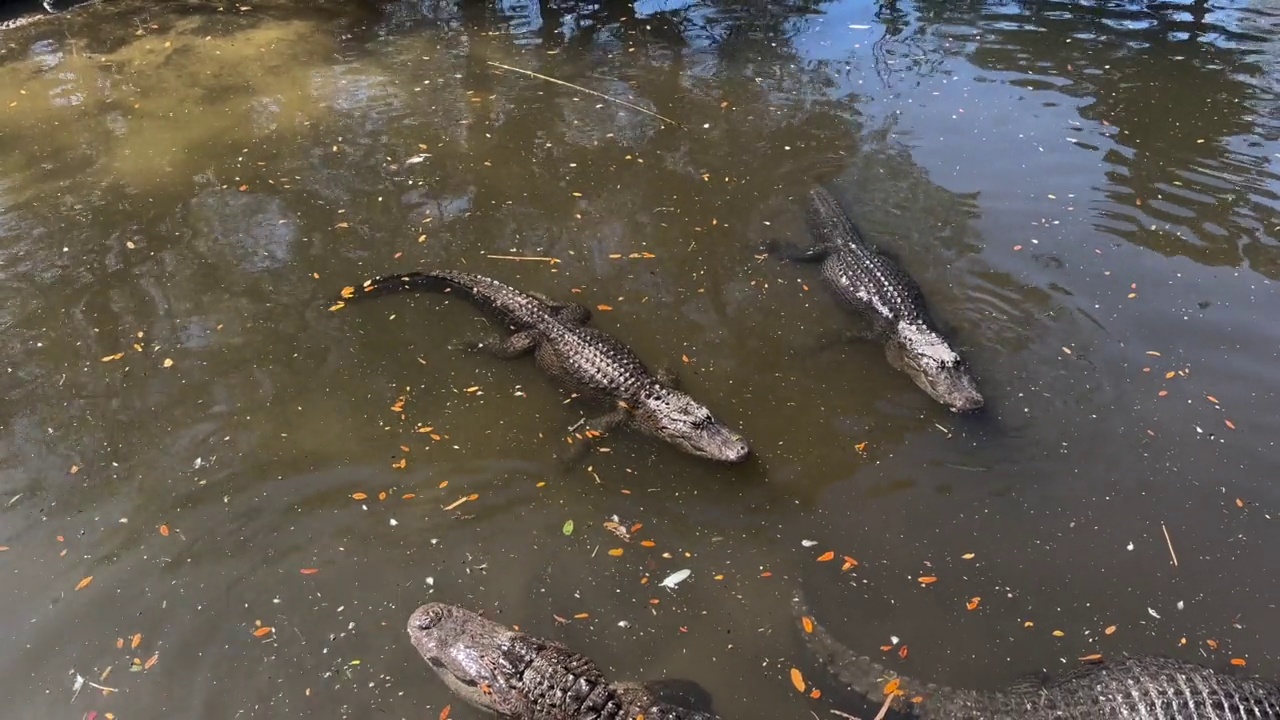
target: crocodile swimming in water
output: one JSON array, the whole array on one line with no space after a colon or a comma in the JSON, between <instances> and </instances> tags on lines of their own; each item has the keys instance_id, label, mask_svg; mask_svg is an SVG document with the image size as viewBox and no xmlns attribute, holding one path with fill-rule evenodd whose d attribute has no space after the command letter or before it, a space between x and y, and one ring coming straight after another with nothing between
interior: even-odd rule
<instances>
[{"instance_id":1,"label":"crocodile swimming in water","mask_svg":"<svg viewBox=\"0 0 1280 720\"><path fill-rule=\"evenodd\" d=\"M935 326L928 315L922 291L910 276L892 259L867 242L830 192L819 186L808 193L807 223L814 242L809 248L774 242L769 249L793 261L822 263L822 276L846 306L872 322L870 337L883 342L888 360L896 368L904 372L932 398L958 412L974 411L983 407L984 399L967 364Z\"/></svg>"},{"instance_id":2,"label":"crocodile swimming in water","mask_svg":"<svg viewBox=\"0 0 1280 720\"><path fill-rule=\"evenodd\" d=\"M1165 657L1137 656L1084 665L1052 678L1039 675L1028 677L1000 691L980 692L921 683L899 676L869 658L859 656L838 642L814 619L800 590L792 598L793 611L801 621L803 638L839 680L874 703L883 702L885 684L896 678L904 695L894 701L895 718L975 720L1111 720L1132 718L1146 720L1280 720L1280 686L1253 678L1241 678L1217 672L1202 666Z\"/></svg>"},{"instance_id":3,"label":"crocodile swimming in water","mask_svg":"<svg viewBox=\"0 0 1280 720\"><path fill-rule=\"evenodd\" d=\"M712 415L711 411L678 388L674 373L652 373L626 345L603 331L586 326L592 314L586 306L555 301L544 296L522 292L488 277L443 270L382 276L364 282L351 299L414 290L441 292L457 290L491 313L515 332L506 338L472 343L473 350L487 347L499 358L514 358L534 350L538 365L565 387L597 401L614 402L617 408L589 425L594 431L606 433L627 422L695 456L728 463L743 463L750 454L750 446L742 436Z\"/></svg>"},{"instance_id":4,"label":"crocodile swimming in water","mask_svg":"<svg viewBox=\"0 0 1280 720\"><path fill-rule=\"evenodd\" d=\"M412 612L407 628L412 644L452 691L476 707L519 720L716 720L716 715L669 701L645 684L608 681L592 660L558 643L511 630L467 609L442 603L429 603Z\"/></svg>"}]
</instances>

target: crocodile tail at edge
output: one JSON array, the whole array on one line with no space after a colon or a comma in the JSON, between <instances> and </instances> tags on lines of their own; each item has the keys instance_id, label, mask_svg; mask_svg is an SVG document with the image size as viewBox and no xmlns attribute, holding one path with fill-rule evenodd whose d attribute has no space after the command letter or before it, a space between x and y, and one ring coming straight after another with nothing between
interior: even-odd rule
<instances>
[{"instance_id":1,"label":"crocodile tail at edge","mask_svg":"<svg viewBox=\"0 0 1280 720\"><path fill-rule=\"evenodd\" d=\"M897 680L897 686L907 699L922 695L927 698L933 688L898 674L868 657L859 655L838 641L815 619L801 590L797 589L793 591L791 603L794 616L801 626L801 634L806 644L818 657L822 665L838 679L873 703L884 702L886 688L892 681Z\"/></svg>"}]
</instances>

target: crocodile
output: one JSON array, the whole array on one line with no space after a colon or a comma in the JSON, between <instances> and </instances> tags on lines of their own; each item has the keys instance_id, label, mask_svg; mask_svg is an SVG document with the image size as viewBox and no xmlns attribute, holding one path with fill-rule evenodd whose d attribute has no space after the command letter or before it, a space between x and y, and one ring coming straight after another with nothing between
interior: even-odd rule
<instances>
[{"instance_id":1,"label":"crocodile","mask_svg":"<svg viewBox=\"0 0 1280 720\"><path fill-rule=\"evenodd\" d=\"M587 326L592 314L584 305L560 302L539 294L522 292L488 277L455 271L435 270L376 277L363 283L350 299L414 290L445 292L457 290L514 331L509 337L464 343L471 350L486 348L497 357L511 359L534 350L537 364L563 386L592 400L615 403L616 409L590 423L595 432L604 434L628 423L695 456L727 463L745 463L752 450L742 435L716 418L709 409L679 389L674 371L653 372L624 344L606 332Z\"/></svg>"},{"instance_id":2,"label":"crocodile","mask_svg":"<svg viewBox=\"0 0 1280 720\"><path fill-rule=\"evenodd\" d=\"M41 0L41 4L48 14L30 13L6 20L0 21L0 31L18 29L61 14L68 11L59 11L55 4L55 0ZM96 4L103 0L88 0L71 9L78 9L84 6Z\"/></svg>"},{"instance_id":3,"label":"crocodile","mask_svg":"<svg viewBox=\"0 0 1280 720\"><path fill-rule=\"evenodd\" d=\"M871 322L871 330L863 334L884 344L886 356L891 365L904 372L931 397L956 412L976 411L983 407L984 399L968 365L936 327L929 316L921 289L895 260L866 241L860 232L829 191L819 185L809 191L806 221L814 242L807 249L793 244L771 242L768 249L790 260L802 262L821 262L822 277L845 305Z\"/></svg>"},{"instance_id":4,"label":"crocodile","mask_svg":"<svg viewBox=\"0 0 1280 720\"><path fill-rule=\"evenodd\" d=\"M797 589L792 596L792 609L800 622L806 642L840 681L868 699L897 695L891 703L897 718L976 720L1110 720L1130 718L1148 720L1280 720L1280 686L1255 678L1241 678L1173 658L1157 656L1131 656L1083 665L1053 678L1042 674L1028 675L1002 690L985 692L926 684L898 675L867 657L858 655L837 641L812 616L803 593ZM885 692L896 681L895 688Z\"/></svg>"},{"instance_id":5,"label":"crocodile","mask_svg":"<svg viewBox=\"0 0 1280 720\"><path fill-rule=\"evenodd\" d=\"M650 690L651 684L609 681L592 660L556 642L511 630L468 609L443 603L428 603L414 610L407 624L408 636L418 652L453 692L477 708L518 720L716 720L717 716L682 703L669 701L661 691Z\"/></svg>"}]
</instances>

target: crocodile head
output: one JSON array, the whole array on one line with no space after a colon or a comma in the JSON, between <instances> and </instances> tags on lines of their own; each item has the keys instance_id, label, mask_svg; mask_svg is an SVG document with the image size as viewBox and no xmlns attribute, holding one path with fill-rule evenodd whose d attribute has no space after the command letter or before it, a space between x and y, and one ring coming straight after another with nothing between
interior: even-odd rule
<instances>
[{"instance_id":1,"label":"crocodile head","mask_svg":"<svg viewBox=\"0 0 1280 720\"><path fill-rule=\"evenodd\" d=\"M642 394L637 407L633 408L639 426L645 431L667 441L694 456L727 463L740 463L747 460L751 452L750 446L742 435L714 417L710 410L686 394L672 388L657 386Z\"/></svg>"},{"instance_id":2,"label":"crocodile head","mask_svg":"<svg viewBox=\"0 0 1280 720\"><path fill-rule=\"evenodd\" d=\"M511 678L502 674L503 652L512 631L467 609L442 603L428 603L416 609L410 617L407 627L411 642L423 658L455 694L478 708L499 713L508 713L523 701L510 686Z\"/></svg>"},{"instance_id":3,"label":"crocodile head","mask_svg":"<svg viewBox=\"0 0 1280 720\"><path fill-rule=\"evenodd\" d=\"M909 375L916 384L937 401L957 412L977 411L986 404L976 381L964 360L937 331L924 325L903 323L884 349L890 364Z\"/></svg>"}]
</instances>

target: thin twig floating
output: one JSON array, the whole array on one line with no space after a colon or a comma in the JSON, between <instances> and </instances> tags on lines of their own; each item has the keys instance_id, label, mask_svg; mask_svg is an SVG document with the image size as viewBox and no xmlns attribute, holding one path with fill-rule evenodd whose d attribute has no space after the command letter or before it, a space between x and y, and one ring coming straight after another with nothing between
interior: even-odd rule
<instances>
[{"instance_id":1,"label":"thin twig floating","mask_svg":"<svg viewBox=\"0 0 1280 720\"><path fill-rule=\"evenodd\" d=\"M486 255L486 257L493 259L499 259L519 261L536 261L547 262L551 264L561 263L559 258L545 257L521 256L491 255Z\"/></svg>"},{"instance_id":2,"label":"thin twig floating","mask_svg":"<svg viewBox=\"0 0 1280 720\"><path fill-rule=\"evenodd\" d=\"M883 720L889 708L891 703L896 696L892 693L887 696L883 705L874 720Z\"/></svg>"},{"instance_id":3,"label":"thin twig floating","mask_svg":"<svg viewBox=\"0 0 1280 720\"><path fill-rule=\"evenodd\" d=\"M1168 546L1169 551L1170 551L1173 564L1176 568L1178 565L1178 561L1172 545L1168 531L1163 522L1162 523L1162 530Z\"/></svg>"},{"instance_id":4,"label":"thin twig floating","mask_svg":"<svg viewBox=\"0 0 1280 720\"><path fill-rule=\"evenodd\" d=\"M524 74L590 94L633 109L679 127L686 128L683 124L631 103L590 89L528 70L509 66L488 60L490 65L507 70Z\"/></svg>"}]
</instances>

